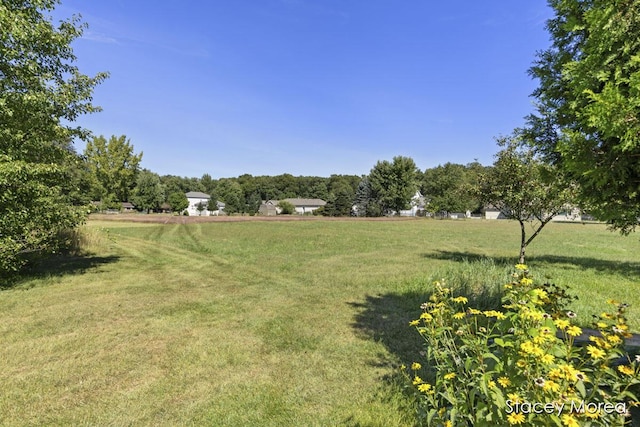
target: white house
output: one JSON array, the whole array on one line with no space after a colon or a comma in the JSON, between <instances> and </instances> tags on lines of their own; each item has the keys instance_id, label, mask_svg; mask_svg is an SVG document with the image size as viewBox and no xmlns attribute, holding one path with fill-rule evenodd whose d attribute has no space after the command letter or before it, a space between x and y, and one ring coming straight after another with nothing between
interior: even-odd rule
<instances>
[{"instance_id":1,"label":"white house","mask_svg":"<svg viewBox=\"0 0 640 427\"><path fill-rule=\"evenodd\" d=\"M208 209L208 204L211 197L207 194L200 192L189 192L185 194L189 202L189 205L187 209L189 216L209 216L210 212ZM200 211L198 209L198 205L204 206L204 209Z\"/></svg>"},{"instance_id":2,"label":"white house","mask_svg":"<svg viewBox=\"0 0 640 427\"><path fill-rule=\"evenodd\" d=\"M425 209L426 202L424 197L418 189L412 198L410 204L410 209L406 210L401 210L399 213L400 216L416 216L419 211Z\"/></svg>"},{"instance_id":3,"label":"white house","mask_svg":"<svg viewBox=\"0 0 640 427\"><path fill-rule=\"evenodd\" d=\"M326 201L319 199L314 199L294 198L290 198L282 200L292 204L295 208L295 212L298 214L306 214L311 213L315 210L326 205Z\"/></svg>"}]
</instances>

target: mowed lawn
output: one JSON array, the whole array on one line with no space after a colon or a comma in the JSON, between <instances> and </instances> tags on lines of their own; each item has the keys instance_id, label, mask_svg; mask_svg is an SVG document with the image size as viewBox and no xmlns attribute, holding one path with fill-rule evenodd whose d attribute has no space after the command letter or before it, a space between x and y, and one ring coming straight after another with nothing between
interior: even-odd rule
<instances>
[{"instance_id":1,"label":"mowed lawn","mask_svg":"<svg viewBox=\"0 0 640 427\"><path fill-rule=\"evenodd\" d=\"M191 224L146 224L90 221L86 227L90 256L55 260L0 295L0 425L53 425L374 426L412 426L415 422L409 400L396 383L399 364L419 360L420 338L407 324L418 315L435 279L442 279L467 290L495 289L504 282L517 258L519 231L516 223L504 221L400 220L396 221L314 220L290 222L230 222ZM533 276L568 286L581 298L571 306L586 326L592 314L607 308L605 301L612 298L630 303L629 322L635 332L640 331L640 264L638 235L620 236L597 224L550 224L527 251Z\"/></svg>"}]
</instances>

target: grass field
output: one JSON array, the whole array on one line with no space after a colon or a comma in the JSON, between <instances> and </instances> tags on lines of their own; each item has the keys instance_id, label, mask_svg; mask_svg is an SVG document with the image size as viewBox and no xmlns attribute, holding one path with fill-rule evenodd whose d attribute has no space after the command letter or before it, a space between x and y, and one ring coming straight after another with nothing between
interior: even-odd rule
<instances>
[{"instance_id":1,"label":"grass field","mask_svg":"<svg viewBox=\"0 0 640 427\"><path fill-rule=\"evenodd\" d=\"M410 426L414 424L410 403L396 383L398 365L419 358L420 338L406 323L417 316L434 280L442 278L477 297L479 303L491 303L491 295L505 280L518 255L518 225L507 221L446 221L424 220L384 221L310 221L286 222L240 222L181 224L148 224L90 221L85 230L89 256L51 260L15 285L0 292L0 425L58 425L375 426ZM572 307L587 325L590 313L600 313L609 297L630 303L629 322L635 332L640 330L640 262L637 236L621 237L596 224L550 224L527 251L534 276L568 286L581 298Z\"/></svg>"}]
</instances>

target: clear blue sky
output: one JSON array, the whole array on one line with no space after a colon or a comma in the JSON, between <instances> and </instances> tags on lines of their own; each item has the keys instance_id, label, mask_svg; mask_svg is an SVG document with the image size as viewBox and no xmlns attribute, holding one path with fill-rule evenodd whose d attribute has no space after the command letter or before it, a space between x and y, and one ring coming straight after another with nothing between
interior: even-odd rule
<instances>
[{"instance_id":1,"label":"clear blue sky","mask_svg":"<svg viewBox=\"0 0 640 427\"><path fill-rule=\"evenodd\" d=\"M448 162L491 164L497 148L493 137L509 134L532 109L531 93L537 84L526 74L536 52L550 45L544 26L551 13L544 0L435 1L415 0L200 0L189 2L154 0L112 0L106 1L62 0L55 17L80 14L90 27L74 45L81 71L87 74L108 70L112 76L95 90L94 102L105 110L78 121L97 135L128 135L137 152L144 151L142 166L158 173L197 177L209 172L214 178L289 173L295 175L366 174L378 160L390 160L397 155L411 156L422 170Z\"/></svg>"}]
</instances>

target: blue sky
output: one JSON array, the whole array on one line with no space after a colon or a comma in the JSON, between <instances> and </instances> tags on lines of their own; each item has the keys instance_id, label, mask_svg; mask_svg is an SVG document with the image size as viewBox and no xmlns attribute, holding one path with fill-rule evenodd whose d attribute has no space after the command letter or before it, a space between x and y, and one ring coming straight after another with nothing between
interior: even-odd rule
<instances>
[{"instance_id":1,"label":"blue sky","mask_svg":"<svg viewBox=\"0 0 640 427\"><path fill-rule=\"evenodd\" d=\"M411 156L422 170L448 162L491 164L497 148L493 137L509 134L532 109L531 93L537 84L526 74L536 52L550 45L544 26L551 13L544 0L435 1L417 0L221 0L184 2L159 0L109 1L63 0L56 12L56 18L79 13L90 28L73 44L81 71L90 75L107 70L112 76L94 91L94 103L103 107L103 112L81 118L78 122L98 135L126 135L143 158L142 166L158 173L197 177L208 172L213 178L288 173L296 175L367 174L378 160L391 160L395 155Z\"/></svg>"}]
</instances>

